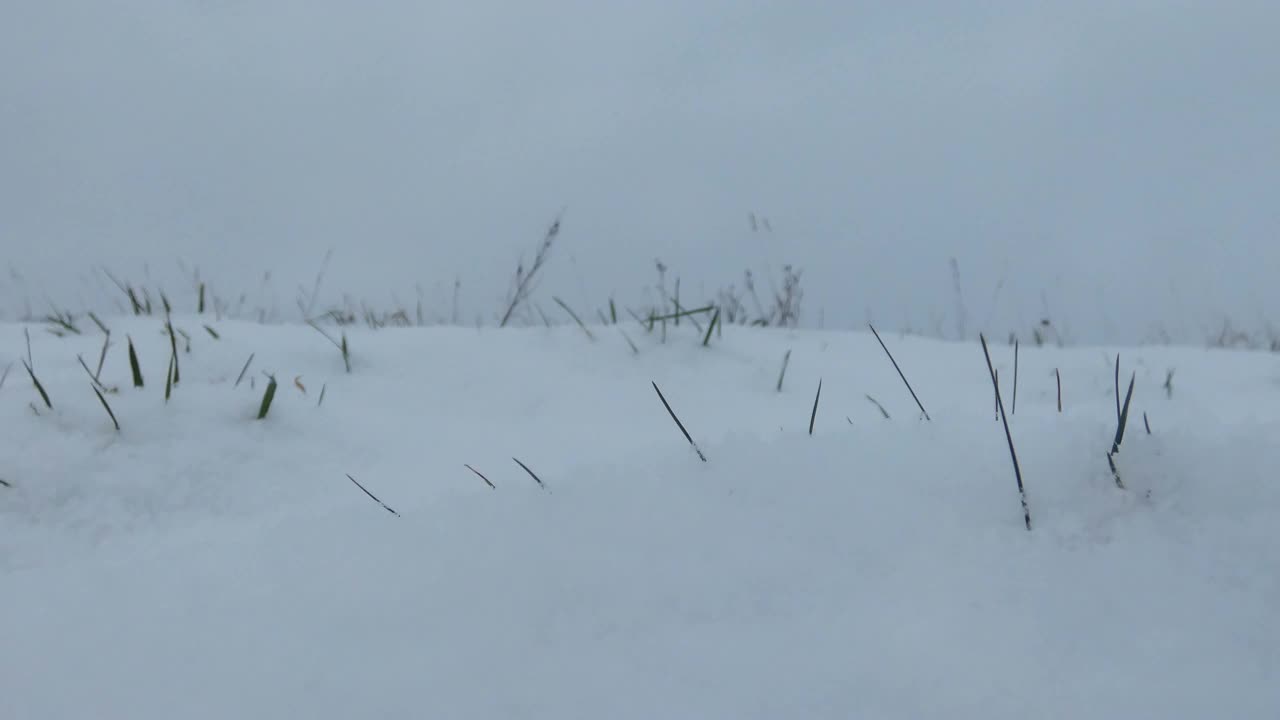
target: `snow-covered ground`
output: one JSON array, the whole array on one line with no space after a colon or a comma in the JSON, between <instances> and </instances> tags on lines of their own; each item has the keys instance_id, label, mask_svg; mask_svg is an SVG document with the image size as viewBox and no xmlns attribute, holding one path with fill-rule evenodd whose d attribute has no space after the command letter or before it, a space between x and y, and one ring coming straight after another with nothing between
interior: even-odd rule
<instances>
[{"instance_id":1,"label":"snow-covered ground","mask_svg":"<svg viewBox=\"0 0 1280 720\"><path fill-rule=\"evenodd\" d=\"M529 330L420 329L350 330L351 374L332 345L311 328L216 322L217 340L200 328L207 318L174 319L192 338L170 401L163 400L169 342L156 318L107 318L114 337L102 377L122 429L116 433L75 356L96 366L101 334L57 338L32 326L32 360L54 408L45 408L19 361L26 353L22 325L0 325L0 370L12 363L0 400L0 580L0 718L923 718L1277 718L1280 702L1280 357L1173 347L1120 349L1123 378L1137 372L1132 418L1118 462L1127 489L1117 489L1105 457L1116 426L1113 349L1021 348L1017 410L1010 418L1035 528L1027 533L981 347L884 335L933 420L926 422L871 334L728 330L708 347L684 325L661 344L634 324L622 326L641 348L636 356L616 328ZM655 380L709 459L702 464L664 411L650 383ZM1014 353L1002 342L991 347L1010 411ZM281 379L268 419L256 421L265 370ZM136 342L147 387L132 389L124 335ZM813 438L806 431L819 377L824 382ZM389 514L346 478L348 473L400 515ZM774 390L786 351L792 350L783 393ZM1054 369L1061 369L1064 409L1057 412ZM511 458L525 462L547 484L543 490ZM256 357L242 384L233 386L249 353ZM494 491L463 465L486 474Z\"/></svg>"}]
</instances>

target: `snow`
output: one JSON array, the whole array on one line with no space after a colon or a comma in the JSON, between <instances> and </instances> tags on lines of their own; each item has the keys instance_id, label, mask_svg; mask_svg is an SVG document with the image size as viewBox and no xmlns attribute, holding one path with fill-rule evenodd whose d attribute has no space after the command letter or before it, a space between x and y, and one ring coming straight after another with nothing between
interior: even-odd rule
<instances>
[{"instance_id":1,"label":"snow","mask_svg":"<svg viewBox=\"0 0 1280 720\"><path fill-rule=\"evenodd\" d=\"M354 368L346 375L336 349L311 328L217 322L218 341L200 329L209 317L174 318L193 338L170 402L162 398L169 343L157 318L116 318L103 378L122 430L115 433L75 356L95 364L102 336L54 337L31 325L33 364L55 407L45 410L17 359L26 355L22 325L0 325L0 369L14 361L0 401L0 575L0 718L348 718L352 717L563 718L1276 717L1280 712L1280 482L1280 362L1275 355L1161 347L1119 348L1124 379L1136 371L1134 410L1118 462L1126 489L1117 489L1105 458L1115 431L1114 348L1021 348L1017 413L1010 418L1035 527L1027 533L980 346L884 335L934 421L926 423L871 334L728 329L707 348L692 328L671 328L667 344L624 325L641 350L635 356L615 328L593 327L595 343L576 329L348 329ZM649 382L656 381L709 460L700 463L662 407ZM999 342L991 347L1010 408L1013 350ZM265 370L281 381L269 418L255 421ZM136 342L148 385L131 388L124 335ZM813 438L806 431L819 377L824 385ZM346 479L348 473L401 516L390 515ZM793 351L782 394L774 390L785 351ZM1062 372L1064 412L1056 412L1055 367ZM256 360L239 388L232 385L250 352ZM544 490L511 460L515 456L540 475ZM463 466L470 463L498 486L493 491Z\"/></svg>"}]
</instances>

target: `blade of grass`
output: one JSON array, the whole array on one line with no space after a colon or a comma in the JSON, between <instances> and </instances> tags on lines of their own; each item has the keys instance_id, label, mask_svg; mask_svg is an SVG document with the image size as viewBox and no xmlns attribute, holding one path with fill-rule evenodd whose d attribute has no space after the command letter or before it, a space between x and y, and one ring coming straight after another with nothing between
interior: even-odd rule
<instances>
[{"instance_id":1,"label":"blade of grass","mask_svg":"<svg viewBox=\"0 0 1280 720\"><path fill-rule=\"evenodd\" d=\"M134 388L140 388L144 387L144 382L135 348L132 342L131 337L127 335L128 347L128 352L131 369L133 384Z\"/></svg>"},{"instance_id":2,"label":"blade of grass","mask_svg":"<svg viewBox=\"0 0 1280 720\"><path fill-rule=\"evenodd\" d=\"M203 327L206 331L212 338L216 340L220 340L220 335L211 326L207 325L203 325Z\"/></svg>"},{"instance_id":3,"label":"blade of grass","mask_svg":"<svg viewBox=\"0 0 1280 720\"><path fill-rule=\"evenodd\" d=\"M99 388L105 391L108 389L98 380L98 378L89 368L81 355L77 355L77 360L89 377L95 388Z\"/></svg>"},{"instance_id":4,"label":"blade of grass","mask_svg":"<svg viewBox=\"0 0 1280 720\"><path fill-rule=\"evenodd\" d=\"M782 392L785 375L787 370L792 351L791 349L788 349L785 354L776 387L776 392Z\"/></svg>"},{"instance_id":5,"label":"blade of grass","mask_svg":"<svg viewBox=\"0 0 1280 720\"><path fill-rule=\"evenodd\" d=\"M1062 413L1062 390L1060 374L1060 370L1055 367L1055 374L1057 389L1057 409L1059 413Z\"/></svg>"},{"instance_id":6,"label":"blade of grass","mask_svg":"<svg viewBox=\"0 0 1280 720\"><path fill-rule=\"evenodd\" d=\"M1030 512L1019 464L1008 424L1007 416L1003 410L996 373L991 361L985 337L980 332L980 339L989 372L997 398L997 404L999 408L1015 474L1016 481L1024 516L1025 528L1030 531L1032 526Z\"/></svg>"},{"instance_id":7,"label":"blade of grass","mask_svg":"<svg viewBox=\"0 0 1280 720\"><path fill-rule=\"evenodd\" d=\"M888 420L891 419L890 415L881 403L869 394L864 395L867 400L877 407L884 419Z\"/></svg>"},{"instance_id":8,"label":"blade of grass","mask_svg":"<svg viewBox=\"0 0 1280 720\"><path fill-rule=\"evenodd\" d=\"M167 404L170 399L176 370L175 365L175 361L176 355L171 355L167 369L165 390L164 395L164 399Z\"/></svg>"},{"instance_id":9,"label":"blade of grass","mask_svg":"<svg viewBox=\"0 0 1280 720\"><path fill-rule=\"evenodd\" d=\"M95 373L93 374L95 381L99 380L105 362L105 358L110 345L110 334L108 331L105 335L103 344Z\"/></svg>"},{"instance_id":10,"label":"blade of grass","mask_svg":"<svg viewBox=\"0 0 1280 720\"><path fill-rule=\"evenodd\" d=\"M594 336L579 317L563 300L558 297L553 296L553 301L555 302L570 315L591 342L595 340Z\"/></svg>"},{"instance_id":11,"label":"blade of grass","mask_svg":"<svg viewBox=\"0 0 1280 720\"><path fill-rule=\"evenodd\" d=\"M707 462L707 459L695 442L668 402L654 381L652 384L662 403L671 417L677 425L683 435L695 451L702 462Z\"/></svg>"},{"instance_id":12,"label":"blade of grass","mask_svg":"<svg viewBox=\"0 0 1280 720\"><path fill-rule=\"evenodd\" d=\"M931 421L930 417L898 364L874 327L869 324L869 327L888 356L891 362L911 394L917 405L927 421Z\"/></svg>"},{"instance_id":13,"label":"blade of grass","mask_svg":"<svg viewBox=\"0 0 1280 720\"><path fill-rule=\"evenodd\" d=\"M13 364L12 362L7 365L2 373L0 373L0 388L3 388L5 382L11 370Z\"/></svg>"},{"instance_id":14,"label":"blade of grass","mask_svg":"<svg viewBox=\"0 0 1280 720\"><path fill-rule=\"evenodd\" d=\"M319 398L317 403L317 407L321 406L325 397L327 388L327 383L322 385L322 389L319 395Z\"/></svg>"},{"instance_id":15,"label":"blade of grass","mask_svg":"<svg viewBox=\"0 0 1280 720\"><path fill-rule=\"evenodd\" d=\"M110 331L94 312L91 311L86 314L104 334L110 335Z\"/></svg>"},{"instance_id":16,"label":"blade of grass","mask_svg":"<svg viewBox=\"0 0 1280 720\"><path fill-rule=\"evenodd\" d=\"M245 376L256 354L251 353L239 374L233 388L239 385Z\"/></svg>"},{"instance_id":17,"label":"blade of grass","mask_svg":"<svg viewBox=\"0 0 1280 720\"><path fill-rule=\"evenodd\" d=\"M112 421L116 431L119 432L121 428L119 423L115 415L102 392L95 386L91 384L91 388L100 401Z\"/></svg>"},{"instance_id":18,"label":"blade of grass","mask_svg":"<svg viewBox=\"0 0 1280 720\"><path fill-rule=\"evenodd\" d=\"M277 381L273 375L268 375L269 382L262 399L257 417L258 420L264 420L267 416L277 390Z\"/></svg>"},{"instance_id":19,"label":"blade of grass","mask_svg":"<svg viewBox=\"0 0 1280 720\"><path fill-rule=\"evenodd\" d=\"M1147 436L1152 434L1151 428L1148 417L1146 412L1144 410L1143 415L1144 424Z\"/></svg>"},{"instance_id":20,"label":"blade of grass","mask_svg":"<svg viewBox=\"0 0 1280 720\"><path fill-rule=\"evenodd\" d=\"M1016 406L1018 387L1019 365L1019 341L1015 338L1014 347L1014 367L1013 388L1011 409L1011 413L1016 415Z\"/></svg>"},{"instance_id":21,"label":"blade of grass","mask_svg":"<svg viewBox=\"0 0 1280 720\"><path fill-rule=\"evenodd\" d=\"M481 479L492 489L496 489L496 486L485 476L469 464L465 464L463 466L469 470Z\"/></svg>"},{"instance_id":22,"label":"blade of grass","mask_svg":"<svg viewBox=\"0 0 1280 720\"><path fill-rule=\"evenodd\" d=\"M702 345L708 348L712 335L712 334L720 320L720 311L718 307L713 316L704 336Z\"/></svg>"},{"instance_id":23,"label":"blade of grass","mask_svg":"<svg viewBox=\"0 0 1280 720\"><path fill-rule=\"evenodd\" d=\"M30 364L24 362L23 364L29 375L35 388L43 401L47 408L52 409L53 407L47 393L35 374Z\"/></svg>"},{"instance_id":24,"label":"blade of grass","mask_svg":"<svg viewBox=\"0 0 1280 720\"><path fill-rule=\"evenodd\" d=\"M381 501L362 485L351 475L347 474L348 479L366 494L370 498L376 502L386 510L399 518L399 514L394 510Z\"/></svg>"},{"instance_id":25,"label":"blade of grass","mask_svg":"<svg viewBox=\"0 0 1280 720\"><path fill-rule=\"evenodd\" d=\"M619 326L618 331L625 339L632 350L634 354L638 355L640 351L636 345L626 333Z\"/></svg>"},{"instance_id":26,"label":"blade of grass","mask_svg":"<svg viewBox=\"0 0 1280 720\"><path fill-rule=\"evenodd\" d=\"M547 489L543 482L530 468L518 459L513 457L513 461L521 467L525 472L529 474L542 489Z\"/></svg>"},{"instance_id":27,"label":"blade of grass","mask_svg":"<svg viewBox=\"0 0 1280 720\"><path fill-rule=\"evenodd\" d=\"M808 433L811 437L813 435L822 387L822 379L820 379L811 413Z\"/></svg>"}]
</instances>

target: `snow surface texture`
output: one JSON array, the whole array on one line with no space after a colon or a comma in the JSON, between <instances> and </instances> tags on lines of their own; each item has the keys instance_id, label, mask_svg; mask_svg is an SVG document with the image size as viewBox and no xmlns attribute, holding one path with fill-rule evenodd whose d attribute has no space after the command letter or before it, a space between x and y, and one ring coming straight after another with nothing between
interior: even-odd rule
<instances>
[{"instance_id":1,"label":"snow surface texture","mask_svg":"<svg viewBox=\"0 0 1280 720\"><path fill-rule=\"evenodd\" d=\"M170 402L162 398L169 343L156 319L108 319L115 335L102 377L123 430L115 433L75 356L95 365L102 336L55 338L33 326L33 364L55 407L45 410L18 359L26 355L21 325L0 325L0 369L14 361L0 399L0 557L0 717L9 718L764 718L1271 718L1280 716L1280 366L1275 356L1190 349L1121 349L1123 379L1137 371L1133 414L1118 462L1127 489L1117 489L1105 458L1115 430L1114 350L1022 348L1014 433L1035 527L1027 533L980 346L884 336L933 418L926 422L870 334L728 330L708 348L684 325L663 346L632 323L639 356L613 328L594 328L596 343L576 329L495 331L457 329L349 331L354 369L345 375L338 351L312 329L219 322L215 341L193 316L174 319L193 338ZM710 461L701 464L658 402L649 381L659 384ZM281 385L268 419L255 421L265 370ZM147 387L131 388L124 334L137 344ZM991 347L1011 411L1012 348ZM806 431L819 377L824 385L813 438ZM390 515L347 480L347 472L401 515ZM774 392L783 355L793 350L783 393ZM1054 368L1062 369L1064 413L1057 413ZM519 457L547 484L542 490L510 458ZM232 387L249 353L257 354L244 383ZM498 486L493 491L462 465L470 463Z\"/></svg>"}]
</instances>

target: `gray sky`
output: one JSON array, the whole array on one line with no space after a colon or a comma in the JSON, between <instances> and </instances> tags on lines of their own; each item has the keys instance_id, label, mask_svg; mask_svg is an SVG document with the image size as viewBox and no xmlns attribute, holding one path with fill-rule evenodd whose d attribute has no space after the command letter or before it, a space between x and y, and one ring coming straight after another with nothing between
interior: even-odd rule
<instances>
[{"instance_id":1,"label":"gray sky","mask_svg":"<svg viewBox=\"0 0 1280 720\"><path fill-rule=\"evenodd\" d=\"M847 328L866 321L955 334L957 311L948 258L959 259L969 331L1025 329L1046 311L1078 341L1150 339L1162 328L1177 339L1200 341L1229 317L1242 327L1280 326L1280 120L1277 2L756 2L721 0L432 2L7 0L0 11L0 249L24 280L0 276L0 303L11 318L23 300L94 301L80 277L98 262L139 280L145 263L156 281L178 288L176 260L197 266L223 294L259 293L265 269L283 311L293 309L296 285L310 282L328 248L335 250L325 287L380 303L413 296L418 282L443 313L457 275L468 315L496 313L517 254L530 251L559 208L567 206L562 241L543 288L581 306L598 306L612 293L637 302L660 256L695 294L789 262L805 269L806 321ZM770 218L773 234L749 232L749 212Z\"/></svg>"}]
</instances>

